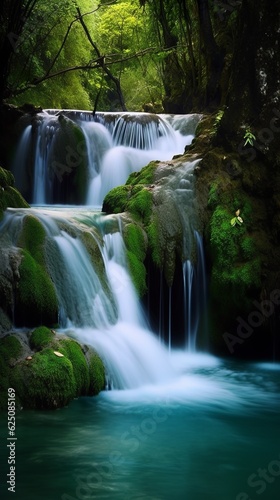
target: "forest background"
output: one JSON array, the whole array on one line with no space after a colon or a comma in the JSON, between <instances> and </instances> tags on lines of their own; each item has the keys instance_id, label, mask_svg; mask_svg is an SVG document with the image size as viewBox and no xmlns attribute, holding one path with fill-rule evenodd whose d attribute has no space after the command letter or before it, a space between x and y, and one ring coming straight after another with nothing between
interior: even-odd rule
<instances>
[{"instance_id":1,"label":"forest background","mask_svg":"<svg viewBox=\"0 0 280 500\"><path fill-rule=\"evenodd\" d=\"M230 80L232 62L236 41L240 35L240 18L241 0L133 0L112 1L78 0L65 0L61 3L54 0L3 0L0 9L0 99L19 106L26 103L48 108L61 108L145 111L176 113L206 110L211 111L225 104Z\"/></svg>"}]
</instances>

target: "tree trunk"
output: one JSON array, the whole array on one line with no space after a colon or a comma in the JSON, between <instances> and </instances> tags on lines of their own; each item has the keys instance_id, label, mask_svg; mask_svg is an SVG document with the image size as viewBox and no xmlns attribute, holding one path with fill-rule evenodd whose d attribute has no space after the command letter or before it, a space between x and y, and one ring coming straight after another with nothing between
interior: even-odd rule
<instances>
[{"instance_id":1,"label":"tree trunk","mask_svg":"<svg viewBox=\"0 0 280 500\"><path fill-rule=\"evenodd\" d=\"M206 60L207 72L206 101L206 107L211 110L216 108L219 104L221 99L220 80L224 61L224 57L214 38L209 9L209 5L208 0L197 0L198 11L200 26L200 35L203 41Z\"/></svg>"},{"instance_id":2,"label":"tree trunk","mask_svg":"<svg viewBox=\"0 0 280 500\"><path fill-rule=\"evenodd\" d=\"M243 0L236 37L236 43L232 66L230 84L227 100L227 107L221 125L221 133L230 140L240 141L240 136L244 136L244 127L249 127L257 138L261 146L265 146L265 136L268 142L264 152L276 158L279 153L279 133L275 132L280 129L280 62L279 57L280 35L279 31L280 21L280 4L279 0L268 5L266 0Z\"/></svg>"}]
</instances>

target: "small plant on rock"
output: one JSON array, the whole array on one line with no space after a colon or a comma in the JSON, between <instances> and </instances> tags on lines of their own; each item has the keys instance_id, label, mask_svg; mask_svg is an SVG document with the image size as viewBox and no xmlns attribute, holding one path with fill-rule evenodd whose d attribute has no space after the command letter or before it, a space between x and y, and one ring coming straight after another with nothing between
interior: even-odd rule
<instances>
[{"instance_id":1,"label":"small plant on rock","mask_svg":"<svg viewBox=\"0 0 280 500\"><path fill-rule=\"evenodd\" d=\"M235 217L231 219L231 226L234 227L236 225L240 225L240 227L243 223L243 219L240 216L240 209L238 209L235 214L237 215Z\"/></svg>"},{"instance_id":2,"label":"small plant on rock","mask_svg":"<svg viewBox=\"0 0 280 500\"><path fill-rule=\"evenodd\" d=\"M245 143L244 141L244 146L248 145L253 146L256 139L255 135L252 132L250 128L246 128L245 132L244 137L243 136Z\"/></svg>"}]
</instances>

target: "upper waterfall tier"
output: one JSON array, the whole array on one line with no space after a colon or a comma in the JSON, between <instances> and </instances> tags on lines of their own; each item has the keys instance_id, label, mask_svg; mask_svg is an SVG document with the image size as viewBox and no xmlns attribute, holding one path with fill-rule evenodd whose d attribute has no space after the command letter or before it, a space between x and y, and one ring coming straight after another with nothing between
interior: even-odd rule
<instances>
[{"instance_id":1,"label":"upper waterfall tier","mask_svg":"<svg viewBox=\"0 0 280 500\"><path fill-rule=\"evenodd\" d=\"M29 203L38 204L47 204L88 205L100 207L105 196L112 188L125 183L130 173L137 171L153 160L169 160L175 155L184 153L185 147L191 143L198 123L202 116L198 114L182 115L158 115L154 114L121 112L117 113L68 110L46 110L27 121L23 120L24 125L12 166L17 186Z\"/></svg>"}]
</instances>

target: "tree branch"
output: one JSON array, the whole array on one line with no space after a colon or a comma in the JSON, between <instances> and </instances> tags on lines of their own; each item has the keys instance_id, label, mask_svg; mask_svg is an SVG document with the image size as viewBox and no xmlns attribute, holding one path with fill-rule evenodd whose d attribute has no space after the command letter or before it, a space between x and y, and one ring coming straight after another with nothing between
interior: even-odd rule
<instances>
[{"instance_id":1,"label":"tree branch","mask_svg":"<svg viewBox=\"0 0 280 500\"><path fill-rule=\"evenodd\" d=\"M15 89L10 89L9 97L13 96L14 97L21 94L30 89L35 87L43 82L56 77L73 71L84 70L88 70L99 69L104 67L104 61L106 58L106 68L108 72L109 70L107 66L111 66L117 64L136 58L144 56L148 54L155 54L166 51L171 49L158 49L151 47L142 50L136 53L126 56L126 57L109 61L109 58L114 56L114 54L110 54L106 56L99 55L100 57L88 63L69 67L58 70L52 73L44 74L42 77L34 79L29 83L26 83L23 87Z\"/></svg>"},{"instance_id":2,"label":"tree branch","mask_svg":"<svg viewBox=\"0 0 280 500\"><path fill-rule=\"evenodd\" d=\"M79 8L77 8L79 19L89 41L91 45L94 49L98 57L100 67L102 68L104 72L115 85L116 89L120 102L123 111L126 111L126 108L124 99L123 94L121 89L120 80L114 76L105 63L105 56L102 56L96 44L93 40L85 23L82 15Z\"/></svg>"}]
</instances>

